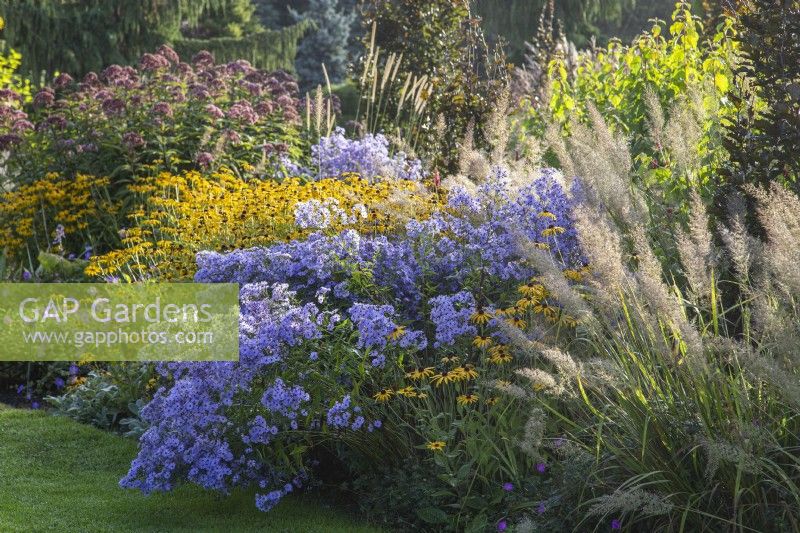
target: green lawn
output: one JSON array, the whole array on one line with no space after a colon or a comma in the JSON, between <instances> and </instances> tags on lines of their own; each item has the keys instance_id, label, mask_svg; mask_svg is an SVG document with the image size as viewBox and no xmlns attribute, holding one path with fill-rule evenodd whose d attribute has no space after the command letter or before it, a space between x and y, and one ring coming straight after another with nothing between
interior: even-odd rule
<instances>
[{"instance_id":1,"label":"green lawn","mask_svg":"<svg viewBox=\"0 0 800 533\"><path fill-rule=\"evenodd\" d=\"M343 512L305 497L286 500L269 513L261 513L255 508L253 493L238 492L226 498L190 485L167 494L157 494L146 497L136 491L119 489L117 482L125 473L136 452L136 442L64 419L50 416L43 412L12 409L0 405L0 532L73 531L148 531L211 531L238 532L252 531L297 532L371 532L377 529L358 524L357 520Z\"/></svg>"}]
</instances>

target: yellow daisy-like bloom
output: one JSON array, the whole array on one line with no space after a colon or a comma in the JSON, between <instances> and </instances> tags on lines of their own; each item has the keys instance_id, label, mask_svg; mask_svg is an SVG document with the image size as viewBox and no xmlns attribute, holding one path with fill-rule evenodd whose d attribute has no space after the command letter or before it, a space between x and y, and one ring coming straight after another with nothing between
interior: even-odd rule
<instances>
[{"instance_id":1,"label":"yellow daisy-like bloom","mask_svg":"<svg viewBox=\"0 0 800 533\"><path fill-rule=\"evenodd\" d=\"M534 241L534 246L538 249L543 250L547 250L551 249L549 244L544 242L536 241L535 243Z\"/></svg>"},{"instance_id":2,"label":"yellow daisy-like bloom","mask_svg":"<svg viewBox=\"0 0 800 533\"><path fill-rule=\"evenodd\" d=\"M539 211L538 216L542 218L546 218L554 220L557 218L555 214L549 211L545 210L544 210L540 212Z\"/></svg>"},{"instance_id":3,"label":"yellow daisy-like bloom","mask_svg":"<svg viewBox=\"0 0 800 533\"><path fill-rule=\"evenodd\" d=\"M558 226L550 224L546 229L542 231L542 235L546 237L555 236L565 232L565 228Z\"/></svg>"},{"instance_id":4,"label":"yellow daisy-like bloom","mask_svg":"<svg viewBox=\"0 0 800 533\"><path fill-rule=\"evenodd\" d=\"M419 184L406 180L393 180L371 183L352 173L312 182L297 178L274 180L249 179L222 167L218 172L209 174L192 171L176 174L165 172L139 180L127 188L135 196L138 207L130 214L127 235L122 240L122 248L92 258L88 272L94 276L129 274L134 279L178 280L192 277L196 270L195 252L201 249L223 250L246 248L305 238L312 229L297 227L293 213L298 203L314 199L356 217L332 221L331 232L348 228L372 234L391 231L406 222L395 214L400 212L412 219L424 220L439 202L438 198L419 188ZM99 184L79 203L81 210L73 210L68 197L53 205L67 210L67 214L81 215L74 224L59 215L56 219L63 223L68 234L75 232L84 221L101 219L99 214L90 219L82 215L88 206L103 213L113 213L114 206L95 205L94 197L104 198ZM69 188L58 182L54 192L78 190L80 184L70 179ZM0 249L4 247L3 224L0 224ZM3 204L0 200L0 222L4 220ZM239 165L246 172L249 165ZM38 213L40 201L34 207Z\"/></svg>"},{"instance_id":5,"label":"yellow daisy-like bloom","mask_svg":"<svg viewBox=\"0 0 800 533\"><path fill-rule=\"evenodd\" d=\"M437 387L446 384L456 381L459 377L457 373L450 371L444 371L439 374L433 375L430 379L431 383Z\"/></svg>"},{"instance_id":6,"label":"yellow daisy-like bloom","mask_svg":"<svg viewBox=\"0 0 800 533\"><path fill-rule=\"evenodd\" d=\"M441 362L444 364L452 363L453 364L457 363L460 361L459 357L455 356L447 357L448 356L441 358Z\"/></svg>"},{"instance_id":7,"label":"yellow daisy-like bloom","mask_svg":"<svg viewBox=\"0 0 800 533\"><path fill-rule=\"evenodd\" d=\"M87 378L83 376L75 379L75 381L68 387L71 388L76 388L80 386L86 382Z\"/></svg>"},{"instance_id":8,"label":"yellow daisy-like bloom","mask_svg":"<svg viewBox=\"0 0 800 533\"><path fill-rule=\"evenodd\" d=\"M476 312L471 315L470 319L473 323L482 325L488 323L492 316L480 307Z\"/></svg>"},{"instance_id":9,"label":"yellow daisy-like bloom","mask_svg":"<svg viewBox=\"0 0 800 533\"><path fill-rule=\"evenodd\" d=\"M510 325L519 329L523 329L526 325L525 321L519 318L513 317L515 318L512 318L506 319L506 323Z\"/></svg>"},{"instance_id":10,"label":"yellow daisy-like bloom","mask_svg":"<svg viewBox=\"0 0 800 533\"><path fill-rule=\"evenodd\" d=\"M482 349L491 346L493 342L491 337L485 336L476 336L473 341L473 345L477 347Z\"/></svg>"},{"instance_id":11,"label":"yellow daisy-like bloom","mask_svg":"<svg viewBox=\"0 0 800 533\"><path fill-rule=\"evenodd\" d=\"M516 305L519 311L523 311L539 303L539 299L529 296L525 296L527 297L521 299L517 301Z\"/></svg>"},{"instance_id":12,"label":"yellow daisy-like bloom","mask_svg":"<svg viewBox=\"0 0 800 533\"><path fill-rule=\"evenodd\" d=\"M471 394L461 395L457 396L456 400L458 404L463 406L470 405L475 403L479 400L479 396L475 394L469 393Z\"/></svg>"},{"instance_id":13,"label":"yellow daisy-like bloom","mask_svg":"<svg viewBox=\"0 0 800 533\"><path fill-rule=\"evenodd\" d=\"M426 367L424 368L416 368L406 373L405 377L415 381L432 376L434 373L434 367Z\"/></svg>"},{"instance_id":14,"label":"yellow daisy-like bloom","mask_svg":"<svg viewBox=\"0 0 800 533\"><path fill-rule=\"evenodd\" d=\"M474 379L478 377L478 373L473 364L467 364L463 366L455 368L453 372L457 372L465 376L461 379Z\"/></svg>"},{"instance_id":15,"label":"yellow daisy-like bloom","mask_svg":"<svg viewBox=\"0 0 800 533\"><path fill-rule=\"evenodd\" d=\"M494 397L486 398L483 402L487 405L492 406L498 403L499 399L499 397L493 396Z\"/></svg>"},{"instance_id":16,"label":"yellow daisy-like bloom","mask_svg":"<svg viewBox=\"0 0 800 533\"><path fill-rule=\"evenodd\" d=\"M582 281L583 275L579 271L572 269L567 269L563 271L564 276L569 280L576 282Z\"/></svg>"},{"instance_id":17,"label":"yellow daisy-like bloom","mask_svg":"<svg viewBox=\"0 0 800 533\"><path fill-rule=\"evenodd\" d=\"M382 389L372 397L379 402L385 402L389 400L393 396L394 392L391 388L387 389Z\"/></svg>"},{"instance_id":18,"label":"yellow daisy-like bloom","mask_svg":"<svg viewBox=\"0 0 800 533\"><path fill-rule=\"evenodd\" d=\"M489 350L489 354L494 355L500 353L507 352L509 349L508 345L504 344L498 344L494 346Z\"/></svg>"},{"instance_id":19,"label":"yellow daisy-like bloom","mask_svg":"<svg viewBox=\"0 0 800 533\"><path fill-rule=\"evenodd\" d=\"M452 375L454 381L464 381L469 379L465 372L463 367L459 366L454 368L450 371L450 375Z\"/></svg>"},{"instance_id":20,"label":"yellow daisy-like bloom","mask_svg":"<svg viewBox=\"0 0 800 533\"><path fill-rule=\"evenodd\" d=\"M554 307L549 305L545 302L540 302L534 306L534 312L544 315L547 319L554 319L557 313L557 309Z\"/></svg>"},{"instance_id":21,"label":"yellow daisy-like bloom","mask_svg":"<svg viewBox=\"0 0 800 533\"><path fill-rule=\"evenodd\" d=\"M560 318L562 323L566 326L569 327L576 327L577 325L577 319L567 314L562 314Z\"/></svg>"},{"instance_id":22,"label":"yellow daisy-like bloom","mask_svg":"<svg viewBox=\"0 0 800 533\"><path fill-rule=\"evenodd\" d=\"M504 345L496 347L500 349L490 351L492 352L489 358L489 362L496 365L503 364L511 362L513 358L508 347Z\"/></svg>"},{"instance_id":23,"label":"yellow daisy-like bloom","mask_svg":"<svg viewBox=\"0 0 800 533\"><path fill-rule=\"evenodd\" d=\"M546 295L546 291L542 285L534 281L531 281L526 284L521 286L517 289L520 293L528 297L535 298L542 298Z\"/></svg>"},{"instance_id":24,"label":"yellow daisy-like bloom","mask_svg":"<svg viewBox=\"0 0 800 533\"><path fill-rule=\"evenodd\" d=\"M414 388L410 386L406 386L397 390L396 393L399 395L407 397L416 397L417 393Z\"/></svg>"},{"instance_id":25,"label":"yellow daisy-like bloom","mask_svg":"<svg viewBox=\"0 0 800 533\"><path fill-rule=\"evenodd\" d=\"M431 441L426 444L426 448L434 452L441 452L445 449L446 443L442 441Z\"/></svg>"},{"instance_id":26,"label":"yellow daisy-like bloom","mask_svg":"<svg viewBox=\"0 0 800 533\"><path fill-rule=\"evenodd\" d=\"M396 326L394 330L386 336L391 340L396 340L403 336L406 332L406 330L404 326Z\"/></svg>"}]
</instances>

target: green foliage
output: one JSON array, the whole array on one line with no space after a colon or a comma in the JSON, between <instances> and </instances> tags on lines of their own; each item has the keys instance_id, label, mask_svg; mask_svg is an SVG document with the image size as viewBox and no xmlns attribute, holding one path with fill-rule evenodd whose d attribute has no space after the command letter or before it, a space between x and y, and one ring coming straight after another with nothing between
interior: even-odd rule
<instances>
[{"instance_id":1,"label":"green foliage","mask_svg":"<svg viewBox=\"0 0 800 533\"><path fill-rule=\"evenodd\" d=\"M290 157L301 158L299 147L303 142L295 125L299 118L296 106L297 85L290 76L260 71L246 64L231 64L229 69L220 69L207 57L190 68L167 48L161 48L148 60L160 64L154 68L145 57L135 70L116 66L89 77L92 81L82 84L62 76L53 80L53 87L41 91L28 118L39 127L20 131L20 140L13 147L6 163L9 177L17 182L31 182L43 178L49 171L71 177L80 174L109 177L115 190L117 184L138 176L192 169L218 168L222 163L240 173L263 162L264 156L258 148L267 139L274 143L285 143ZM211 160L198 163L198 155L207 151ZM247 86L245 77L254 80L253 87Z\"/></svg>"},{"instance_id":2,"label":"green foliage","mask_svg":"<svg viewBox=\"0 0 800 533\"><path fill-rule=\"evenodd\" d=\"M85 282L90 280L85 276L84 271L89 262L82 259L75 259L69 260L60 255L41 251L38 256L38 260L39 266L35 274L37 281L46 282Z\"/></svg>"},{"instance_id":3,"label":"green foliage","mask_svg":"<svg viewBox=\"0 0 800 533\"><path fill-rule=\"evenodd\" d=\"M613 131L628 136L642 183L658 185L664 194L662 200L668 209L684 209L687 190L696 187L704 188L704 197L710 197L711 179L716 177L725 155L721 148L724 124L735 113L729 95L737 58L733 21L725 17L709 40L703 40L703 24L693 14L688 3L679 1L668 28L658 23L627 46L615 40L606 47L580 53L574 73L563 59L556 59L549 67L551 98L546 109L531 108L527 126L534 134L543 135L544 123L552 118L569 132L570 120L588 122L592 105ZM671 147L664 136L685 136L681 143L673 142ZM698 131L679 131L690 122L697 124ZM694 168L688 168L686 158L696 161ZM664 117L662 109L670 110Z\"/></svg>"},{"instance_id":4,"label":"green foliage","mask_svg":"<svg viewBox=\"0 0 800 533\"><path fill-rule=\"evenodd\" d=\"M508 54L510 59L520 63L525 49L524 43L532 38L532 30L537 27L539 15L550 0L476 0L474 4L476 14L481 17L484 30L494 38L501 38L508 42L509 46ZM556 3L556 17L564 22L565 29L569 38L581 46L587 45L592 35L600 33L599 24L603 24L609 29L616 29L622 24L623 18L637 4L637 0L561 0Z\"/></svg>"},{"instance_id":5,"label":"green foliage","mask_svg":"<svg viewBox=\"0 0 800 533\"><path fill-rule=\"evenodd\" d=\"M550 450L560 458L554 515L565 519L571 529L582 531L615 521L628 531L666 530L703 531L728 530L795 531L800 515L800 455L797 448L798 418L797 300L800 290L796 256L800 215L800 199L775 182L769 190L745 187L754 207L749 213L741 196L730 194L725 216L708 217L708 204L721 190L717 181L709 179L706 187L674 181L676 176L701 176L724 163L724 158L697 159L688 169L680 160L680 144L697 150L697 135L687 127L659 136L657 100L644 115L648 131L637 138L635 114L606 127L599 113L586 109L591 127L575 121L549 131L548 139L570 175L577 176L586 193L575 212L577 233L592 272L572 295L584 302L577 341L564 348L584 355L573 399L558 405L547 402L541 407L557 419L564 442ZM669 153L674 156L664 180L651 180L650 170L635 163L648 148L647 135L655 139L671 137ZM681 187L688 218L665 217L657 201L668 186ZM566 476L566 463L584 465L581 477ZM547 529L546 517L530 516L532 526ZM760 231L748 232L745 220L751 214ZM640 140L629 145L622 132ZM720 82L710 71L707 83ZM714 56L700 56L701 65ZM709 145L719 150L719 139ZM558 288L543 282L554 293Z\"/></svg>"},{"instance_id":6,"label":"green foliage","mask_svg":"<svg viewBox=\"0 0 800 533\"><path fill-rule=\"evenodd\" d=\"M178 173L191 170L214 172L223 166L238 177L274 175L279 156L302 162L307 145L297 126L300 119L297 108L297 85L288 73L259 71L241 59L218 67L208 53L198 54L193 66L181 61L175 52L164 45L154 54L145 54L137 68L112 66L78 84L66 74L53 79L53 88L47 87L37 93L30 112L0 113L0 124L7 123L13 134L0 136L7 153L4 163L9 189L0 202L0 246L4 246L16 269L22 262L33 274L39 250L53 252L57 241L62 255L104 252L119 245L121 229L129 224L128 215L137 208L137 196L131 194L140 179L166 172ZM9 106L0 101L3 111Z\"/></svg>"},{"instance_id":7,"label":"green foliage","mask_svg":"<svg viewBox=\"0 0 800 533\"><path fill-rule=\"evenodd\" d=\"M80 422L93 425L101 429L121 431L133 437L139 437L145 426L139 418L139 410L150 399L155 381L155 372L152 364L132 363L116 363L98 367L61 395L57 396L49 396L45 398L53 407L56 414L68 417Z\"/></svg>"},{"instance_id":8,"label":"green foliage","mask_svg":"<svg viewBox=\"0 0 800 533\"><path fill-rule=\"evenodd\" d=\"M730 153L730 164L727 170L728 177L733 185L748 183L765 184L774 180L791 183L796 190L800 190L797 183L800 176L800 66L800 5L799 1L749 0L742 3L738 18L739 38L743 60L736 73L739 78L737 91L733 99L736 105L736 112L729 125L727 148Z\"/></svg>"},{"instance_id":9,"label":"green foliage","mask_svg":"<svg viewBox=\"0 0 800 533\"><path fill-rule=\"evenodd\" d=\"M457 147L468 133L474 133L479 146L485 146L483 126L506 85L508 74L504 56L491 54L477 20L472 15L468 1L437 0L432 2L407 2L399 0L369 0L364 2L365 25L377 27L374 34L365 36L365 48L376 51L375 60L379 66L384 66L392 54L403 57L398 66L402 71L418 77L426 76L430 86L425 95L428 117L420 129L419 146L423 146L437 167L454 170L457 162ZM393 131L398 124L391 122L395 117L390 113L378 129ZM369 84L361 94L375 94Z\"/></svg>"},{"instance_id":10,"label":"green foliage","mask_svg":"<svg viewBox=\"0 0 800 533\"><path fill-rule=\"evenodd\" d=\"M33 401L39 401L43 396L59 393L63 388L58 387L56 381L59 377L65 384L70 382L69 364L64 362L0 362L0 394L4 395L3 402L13 405L21 405L30 406Z\"/></svg>"},{"instance_id":11,"label":"green foliage","mask_svg":"<svg viewBox=\"0 0 800 533\"><path fill-rule=\"evenodd\" d=\"M233 61L239 59L243 59L260 68L268 70L281 70L293 71L298 42L309 30L310 24L303 22L278 30L261 29L240 37L222 36L202 39L196 38L184 38L174 41L175 50L184 57L189 57L203 50L211 51L217 61Z\"/></svg>"},{"instance_id":12,"label":"green foliage","mask_svg":"<svg viewBox=\"0 0 800 533\"><path fill-rule=\"evenodd\" d=\"M22 71L37 80L42 73L68 72L79 77L91 71L99 71L111 64L132 64L144 53L166 42L185 51L209 49L225 60L244 57L260 68L292 70L296 44L306 28L291 28L286 31L265 31L253 16L254 9L249 0L169 0L161 2L108 2L101 0L80 1L72 0L20 0L0 4L0 14L9 22L5 37L10 45L18 47L23 53Z\"/></svg>"},{"instance_id":13,"label":"green foliage","mask_svg":"<svg viewBox=\"0 0 800 533\"><path fill-rule=\"evenodd\" d=\"M17 92L21 96L24 101L29 101L31 92L30 85L30 81L24 78L17 72L20 68L22 62L22 58L21 54L13 49L6 50L5 42L0 39L0 89L11 89ZM5 25L4 19L0 16L0 33L4 29Z\"/></svg>"},{"instance_id":14,"label":"green foliage","mask_svg":"<svg viewBox=\"0 0 800 533\"><path fill-rule=\"evenodd\" d=\"M669 530L679 523L684 531L712 531L726 529L795 532L800 510L800 456L798 452L798 367L796 353L797 283L783 284L797 269L780 263L779 257L795 249L800 202L788 192L777 187L756 195L759 214L772 250L750 256L748 245L757 239L744 231L743 212L732 213L730 225L720 230L727 247L715 247L701 201L694 202L690 229L658 227L658 232L676 240L681 260L659 265L641 227L625 227L608 208L591 199L578 225L588 244L585 252L597 269L584 288L593 304L578 350L586 349L596 360L584 364L575 401L553 408L567 438L558 452L564 462L581 462L587 466L577 486L560 486L558 515L568 516L578 531L617 519L630 531ZM626 195L621 204L636 211L633 195ZM730 270L718 258L730 257L735 268ZM620 255L620 240L632 254ZM688 275L688 285L675 281ZM653 224L645 210L643 222ZM613 271L625 269L620 280Z\"/></svg>"},{"instance_id":15,"label":"green foliage","mask_svg":"<svg viewBox=\"0 0 800 533\"><path fill-rule=\"evenodd\" d=\"M181 28L182 36L198 38L221 37L227 37L238 38L248 34L256 32L262 29L255 14L256 6L249 0L234 0L225 2L206 2L206 7L201 18L192 26Z\"/></svg>"}]
</instances>

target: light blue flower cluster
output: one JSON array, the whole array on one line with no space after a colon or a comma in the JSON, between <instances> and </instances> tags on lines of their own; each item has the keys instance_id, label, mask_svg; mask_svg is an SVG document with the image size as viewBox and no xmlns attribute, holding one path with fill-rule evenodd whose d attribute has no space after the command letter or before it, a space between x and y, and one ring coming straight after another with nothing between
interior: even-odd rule
<instances>
[{"instance_id":1,"label":"light blue flower cluster","mask_svg":"<svg viewBox=\"0 0 800 533\"><path fill-rule=\"evenodd\" d=\"M383 134L368 134L358 139L347 139L342 128L337 128L330 136L321 138L319 142L312 147L312 161L318 168L318 177L323 178L354 172L366 179L385 178L419 180L424 177L422 164L419 160L409 159L403 151L390 156L389 141Z\"/></svg>"},{"instance_id":2,"label":"light blue flower cluster","mask_svg":"<svg viewBox=\"0 0 800 533\"><path fill-rule=\"evenodd\" d=\"M436 328L434 347L439 347L452 344L459 337L463 335L475 335L478 330L468 321L475 310L475 300L472 294L468 292L463 291L450 295L437 296L429 300L431 309L430 317Z\"/></svg>"},{"instance_id":3,"label":"light blue flower cluster","mask_svg":"<svg viewBox=\"0 0 800 533\"><path fill-rule=\"evenodd\" d=\"M570 216L571 203L553 172L545 171L524 188L513 188L499 167L488 182L473 193L463 189L450 191L448 205L425 220L409 222L404 232L392 235L363 235L351 229L335 235L313 233L305 239L228 253L204 252L198 255L197 282L231 282L240 283L240 361L233 363L167 363L159 369L172 384L159 390L141 415L151 425L141 439L141 449L122 485L149 491L168 490L184 479L212 489L227 490L234 486L256 485L263 489L257 497L257 507L266 510L299 485L311 466L310 462L298 471L295 464L268 463L259 449L279 444L284 450L313 448L312 435L366 434L381 427L381 417L370 387L402 359L430 366L441 357L436 352L477 331L468 320L479 306L491 310L493 302L475 284L512 288L534 275L521 248L526 239L545 244L563 267L579 265L582 259Z\"/></svg>"},{"instance_id":4,"label":"light blue flower cluster","mask_svg":"<svg viewBox=\"0 0 800 533\"><path fill-rule=\"evenodd\" d=\"M281 378L277 378L271 386L266 389L262 398L261 402L267 409L273 413L281 415L295 422L298 415L307 416L307 411L301 408L304 402L310 401L310 396L301 386L297 385L288 387Z\"/></svg>"}]
</instances>

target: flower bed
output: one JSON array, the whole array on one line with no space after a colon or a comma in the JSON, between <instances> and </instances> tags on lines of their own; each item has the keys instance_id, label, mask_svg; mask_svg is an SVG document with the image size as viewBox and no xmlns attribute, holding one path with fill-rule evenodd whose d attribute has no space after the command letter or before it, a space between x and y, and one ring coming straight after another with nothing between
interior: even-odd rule
<instances>
[{"instance_id":1,"label":"flower bed","mask_svg":"<svg viewBox=\"0 0 800 533\"><path fill-rule=\"evenodd\" d=\"M523 437L527 415L518 410L527 398L516 381L535 388L558 387L557 379L547 373L553 362L519 376L514 371L534 364L510 345L503 324L536 325L549 335L570 335L575 322L534 278L536 273L524 262L521 243L530 241L547 250L566 275L577 279L583 266L568 211L569 200L554 172L546 171L529 186L514 190L499 167L491 181L472 194L463 189L452 190L446 207L392 235L370 235L351 229L335 234L314 233L305 238L267 247L199 255L196 281L241 283L240 363L162 364L159 372L172 379L143 411L143 418L152 425L142 438L142 449L122 485L149 491L168 490L184 480L222 491L238 485L258 484L262 490L255 503L264 510L311 479L323 448L361 479L377 465L413 464L453 478L453 483L428 480L441 491L439 506L459 503L468 485L474 484L473 503L487 493L503 497L502 483L523 483L529 467L542 457L517 449L506 458L484 453L485 438L511 440ZM492 520L501 509L480 506L463 518ZM479 471L480 480L467 476L464 464ZM436 512L429 502L426 513Z\"/></svg>"}]
</instances>

